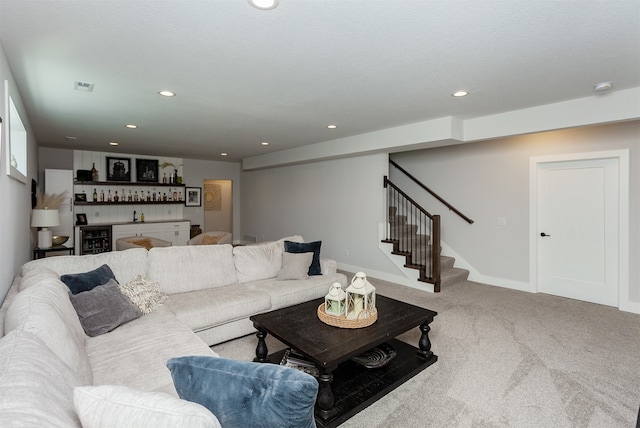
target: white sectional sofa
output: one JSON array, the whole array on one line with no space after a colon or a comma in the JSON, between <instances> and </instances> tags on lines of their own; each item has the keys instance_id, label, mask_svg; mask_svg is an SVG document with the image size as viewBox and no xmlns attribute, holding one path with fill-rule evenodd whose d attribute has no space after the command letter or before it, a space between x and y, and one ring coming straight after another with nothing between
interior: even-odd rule
<instances>
[{"instance_id":1,"label":"white sectional sofa","mask_svg":"<svg viewBox=\"0 0 640 428\"><path fill-rule=\"evenodd\" d=\"M217 356L208 346L255 332L249 316L324 296L335 281L346 287L346 276L336 272L336 261L321 259L322 274L303 279L277 280L283 267L283 240L249 246L213 245L177 246L147 250L142 248L85 256L63 256L40 259L26 263L15 280L0 311L0 326L5 335L0 343L0 426L80 426L80 420L74 404L74 389L79 386L98 385L118 385L132 388L131 393L141 399L147 394L162 392L177 397L166 362L171 358L190 355ZM87 272L108 264L120 285L128 283L140 275L158 284L168 298L157 310L120 326L110 332L93 337L86 336L70 299L68 287L59 280L61 275ZM92 407L88 414L99 418L100 410ZM303 243L301 236L285 239Z\"/></svg>"}]
</instances>

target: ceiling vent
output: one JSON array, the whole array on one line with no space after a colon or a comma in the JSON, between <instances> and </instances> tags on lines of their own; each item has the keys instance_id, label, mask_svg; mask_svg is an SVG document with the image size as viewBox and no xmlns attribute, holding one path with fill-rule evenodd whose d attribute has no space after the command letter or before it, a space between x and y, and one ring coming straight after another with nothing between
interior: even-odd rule
<instances>
[{"instance_id":1,"label":"ceiling vent","mask_svg":"<svg viewBox=\"0 0 640 428\"><path fill-rule=\"evenodd\" d=\"M93 90L94 84L92 83L76 81L74 84L74 89L79 91L92 92Z\"/></svg>"}]
</instances>

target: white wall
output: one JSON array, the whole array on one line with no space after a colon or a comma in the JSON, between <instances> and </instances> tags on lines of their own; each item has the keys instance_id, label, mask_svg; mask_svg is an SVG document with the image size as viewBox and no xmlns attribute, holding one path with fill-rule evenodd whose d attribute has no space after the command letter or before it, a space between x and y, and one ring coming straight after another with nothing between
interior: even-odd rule
<instances>
[{"instance_id":1,"label":"white wall","mask_svg":"<svg viewBox=\"0 0 640 428\"><path fill-rule=\"evenodd\" d=\"M640 121L632 121L615 124L585 127L491 140L483 142L393 154L392 159L465 214L475 220L474 225L469 225L432 198L420 191L392 167L389 176L404 188L430 212L442 215L442 238L445 244L457 253L480 274L480 279L490 283L518 288L518 284L529 283L529 158L536 156L628 149L630 154L630 257L631 263L629 301L640 302L640 266L636 262L640 257ZM497 225L497 217L506 217L506 226Z\"/></svg>"},{"instance_id":2,"label":"white wall","mask_svg":"<svg viewBox=\"0 0 640 428\"><path fill-rule=\"evenodd\" d=\"M269 169L242 172L242 234L256 237L258 241L273 240L299 233L308 241L322 240L321 255L338 261L340 267L349 270L363 270L369 275L385 279L393 279L401 276L396 267L379 249L378 227L385 221L383 178L388 169L388 158L386 154L373 154Z\"/></svg>"},{"instance_id":3,"label":"white wall","mask_svg":"<svg viewBox=\"0 0 640 428\"><path fill-rule=\"evenodd\" d=\"M3 120L3 126L1 139L0 164L0 215L0 301L3 301L14 277L19 271L20 266L31 258L34 232L30 227L31 199L31 179L37 179L37 144L22 102L4 52L0 44L0 116ZM7 159L7 133L5 128L8 123L5 102L4 80L8 80L10 93L19 112L27 132L27 156L28 182L24 184L6 175Z\"/></svg>"}]
</instances>

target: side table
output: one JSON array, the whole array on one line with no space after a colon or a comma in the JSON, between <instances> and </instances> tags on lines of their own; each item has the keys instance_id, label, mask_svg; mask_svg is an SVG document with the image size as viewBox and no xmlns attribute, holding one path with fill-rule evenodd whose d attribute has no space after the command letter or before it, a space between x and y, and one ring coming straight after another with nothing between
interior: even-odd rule
<instances>
[{"instance_id":1,"label":"side table","mask_svg":"<svg viewBox=\"0 0 640 428\"><path fill-rule=\"evenodd\" d=\"M66 252L70 255L75 255L75 247L70 247L63 245L53 246L49 248L41 248L35 247L33 251L33 258L36 259L45 258L47 253L58 252Z\"/></svg>"}]
</instances>

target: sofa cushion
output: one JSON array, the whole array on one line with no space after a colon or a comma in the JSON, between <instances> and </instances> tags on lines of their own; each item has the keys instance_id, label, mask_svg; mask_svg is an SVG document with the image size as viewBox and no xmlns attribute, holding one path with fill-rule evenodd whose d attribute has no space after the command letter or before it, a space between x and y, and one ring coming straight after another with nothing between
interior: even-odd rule
<instances>
[{"instance_id":1,"label":"sofa cushion","mask_svg":"<svg viewBox=\"0 0 640 428\"><path fill-rule=\"evenodd\" d=\"M309 277L308 273L313 257L313 253L292 253L284 252L282 256L282 266L280 272L278 273L277 280L295 280L306 279Z\"/></svg>"},{"instance_id":2,"label":"sofa cushion","mask_svg":"<svg viewBox=\"0 0 640 428\"><path fill-rule=\"evenodd\" d=\"M99 386L76 387L74 391L74 404L83 428L101 428L178 427L201 428L217 428L221 427L216 417L203 406L164 393L154 392L146 392L120 385L105 385Z\"/></svg>"},{"instance_id":3,"label":"sofa cushion","mask_svg":"<svg viewBox=\"0 0 640 428\"><path fill-rule=\"evenodd\" d=\"M202 245L214 245L218 243L221 239L225 237L225 235L219 235L215 236L213 235L207 235L205 234L202 238Z\"/></svg>"},{"instance_id":4,"label":"sofa cushion","mask_svg":"<svg viewBox=\"0 0 640 428\"><path fill-rule=\"evenodd\" d=\"M210 410L225 428L255 426L258 420L261 426L306 428L315 427L314 406L318 390L318 383L313 377L295 369L272 364L264 364L207 357L183 357L170 359L167 364L170 370L177 391L181 398L201 404Z\"/></svg>"},{"instance_id":5,"label":"sofa cushion","mask_svg":"<svg viewBox=\"0 0 640 428\"><path fill-rule=\"evenodd\" d=\"M78 315L81 324L86 334L92 337L107 333L113 330L119 326L142 316L142 311L120 292L118 284L114 279L110 279L106 284L95 287L93 289L70 296L72 304Z\"/></svg>"},{"instance_id":6,"label":"sofa cushion","mask_svg":"<svg viewBox=\"0 0 640 428\"><path fill-rule=\"evenodd\" d=\"M95 287L105 284L111 280L115 280L116 278L109 266L104 264L92 271L74 274L65 274L60 277L61 281L68 286L72 294L76 294L92 290Z\"/></svg>"},{"instance_id":7,"label":"sofa cushion","mask_svg":"<svg viewBox=\"0 0 640 428\"><path fill-rule=\"evenodd\" d=\"M176 396L171 377L166 367L166 361L173 357L188 355L216 355L190 328L180 321L166 305L161 305L156 311L125 324L107 334L87 338L86 347L93 371L93 385L116 384L128 386L146 391L161 391Z\"/></svg>"},{"instance_id":8,"label":"sofa cushion","mask_svg":"<svg viewBox=\"0 0 640 428\"><path fill-rule=\"evenodd\" d=\"M179 318L195 332L225 323L244 318L267 311L271 308L271 300L269 295L262 290L248 287L244 284L232 284L226 286L186 293L174 294L169 297L167 304Z\"/></svg>"},{"instance_id":9,"label":"sofa cushion","mask_svg":"<svg viewBox=\"0 0 640 428\"><path fill-rule=\"evenodd\" d=\"M157 310L158 306L166 300L167 296L161 291L158 283L153 281L148 280L141 275L138 275L134 280L126 284L119 284L118 287L121 293L125 295L129 300L141 310L143 314L148 314Z\"/></svg>"},{"instance_id":10,"label":"sofa cushion","mask_svg":"<svg viewBox=\"0 0 640 428\"><path fill-rule=\"evenodd\" d=\"M233 261L232 245L217 245L177 246L160 248L156 247L149 250L146 278L158 283L162 291L168 295L212 288L239 282Z\"/></svg>"},{"instance_id":11,"label":"sofa cushion","mask_svg":"<svg viewBox=\"0 0 640 428\"><path fill-rule=\"evenodd\" d=\"M59 280L61 276L53 270L47 267L43 266L37 266L28 272L28 274L23 277L19 283L19 291L22 291L30 287L43 281L50 280Z\"/></svg>"},{"instance_id":12,"label":"sofa cushion","mask_svg":"<svg viewBox=\"0 0 640 428\"><path fill-rule=\"evenodd\" d=\"M233 247L233 258L238 277L238 281L241 283L272 278L276 277L280 271L282 266L282 254L284 251L284 241L302 241L302 236L293 236L274 241L266 242L258 244L245 246Z\"/></svg>"},{"instance_id":13,"label":"sofa cushion","mask_svg":"<svg viewBox=\"0 0 640 428\"><path fill-rule=\"evenodd\" d=\"M5 316L5 333L15 330L26 331L33 334L42 340L60 359L77 372L80 379L86 384L92 384L92 371L85 347L85 340L86 336L69 298L69 289L58 279L49 279L32 286L17 294L12 301Z\"/></svg>"},{"instance_id":14,"label":"sofa cushion","mask_svg":"<svg viewBox=\"0 0 640 428\"><path fill-rule=\"evenodd\" d=\"M340 273L333 273L335 274L311 276L304 280L291 280L284 282L269 280L256 281L245 284L249 288L269 294L271 301L271 306L270 310L274 310L315 299L323 297L327 294L331 286L335 282L339 282L345 289L346 285L346 277Z\"/></svg>"},{"instance_id":15,"label":"sofa cushion","mask_svg":"<svg viewBox=\"0 0 640 428\"><path fill-rule=\"evenodd\" d=\"M136 248L123 251L107 252L95 255L73 256L63 256L49 257L28 262L22 266L22 275L25 276L28 271L39 266L45 266L55 271L60 275L86 272L97 268L106 263L110 267L118 281L122 283L126 283L132 280L139 274L145 274L147 262L147 250L143 248Z\"/></svg>"},{"instance_id":16,"label":"sofa cushion","mask_svg":"<svg viewBox=\"0 0 640 428\"><path fill-rule=\"evenodd\" d=\"M289 241L285 241L284 246L285 252L294 253L298 253L313 252L313 259L308 271L308 275L321 275L322 273L320 262L320 257L321 241L317 241L308 243L301 243Z\"/></svg>"},{"instance_id":17,"label":"sofa cushion","mask_svg":"<svg viewBox=\"0 0 640 428\"><path fill-rule=\"evenodd\" d=\"M73 404L73 389L83 384L76 374L76 370L69 367L38 338L30 333L22 331L13 331L0 339L0 426L5 428L16 427L80 427Z\"/></svg>"}]
</instances>

